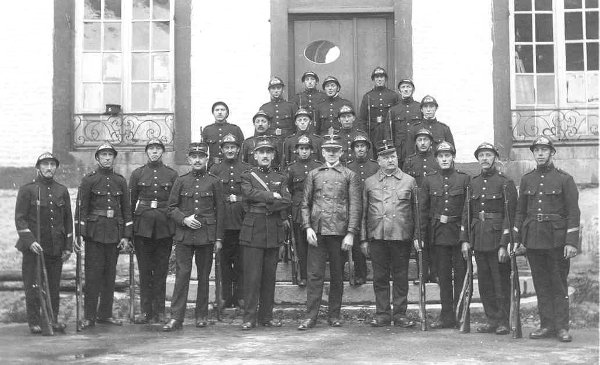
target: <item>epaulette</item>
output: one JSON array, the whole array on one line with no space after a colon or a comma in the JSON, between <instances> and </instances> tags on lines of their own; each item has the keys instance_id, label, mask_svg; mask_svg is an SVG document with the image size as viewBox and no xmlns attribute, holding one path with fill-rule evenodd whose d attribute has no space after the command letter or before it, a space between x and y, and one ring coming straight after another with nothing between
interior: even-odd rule
<instances>
[{"instance_id":1,"label":"epaulette","mask_svg":"<svg viewBox=\"0 0 600 365\"><path fill-rule=\"evenodd\" d=\"M425 176L430 176L438 174L440 172L437 170L432 170L434 171L430 173Z\"/></svg>"},{"instance_id":2,"label":"epaulette","mask_svg":"<svg viewBox=\"0 0 600 365\"><path fill-rule=\"evenodd\" d=\"M324 164L322 163L324 162L314 159L312 161L320 165Z\"/></svg>"},{"instance_id":3,"label":"epaulette","mask_svg":"<svg viewBox=\"0 0 600 365\"><path fill-rule=\"evenodd\" d=\"M377 161L373 159L369 159L367 160L375 163L377 163Z\"/></svg>"},{"instance_id":4,"label":"epaulette","mask_svg":"<svg viewBox=\"0 0 600 365\"><path fill-rule=\"evenodd\" d=\"M191 170L189 171L184 173L180 175L179 176L179 177L183 177L188 175L192 172Z\"/></svg>"},{"instance_id":5,"label":"epaulette","mask_svg":"<svg viewBox=\"0 0 600 365\"><path fill-rule=\"evenodd\" d=\"M524 176L527 175L534 173L536 170L537 169L534 169L524 174Z\"/></svg>"},{"instance_id":6,"label":"epaulette","mask_svg":"<svg viewBox=\"0 0 600 365\"><path fill-rule=\"evenodd\" d=\"M355 130L356 132L360 132L366 134L367 134L367 132L361 129L357 128Z\"/></svg>"},{"instance_id":7,"label":"epaulette","mask_svg":"<svg viewBox=\"0 0 600 365\"><path fill-rule=\"evenodd\" d=\"M217 179L219 179L218 176L210 172L207 172L207 175L209 175Z\"/></svg>"},{"instance_id":8,"label":"epaulette","mask_svg":"<svg viewBox=\"0 0 600 365\"><path fill-rule=\"evenodd\" d=\"M176 170L165 164L162 165L164 166L168 169L176 172Z\"/></svg>"},{"instance_id":9,"label":"epaulette","mask_svg":"<svg viewBox=\"0 0 600 365\"><path fill-rule=\"evenodd\" d=\"M464 175L468 175L468 174L457 169L455 169L456 172Z\"/></svg>"}]
</instances>

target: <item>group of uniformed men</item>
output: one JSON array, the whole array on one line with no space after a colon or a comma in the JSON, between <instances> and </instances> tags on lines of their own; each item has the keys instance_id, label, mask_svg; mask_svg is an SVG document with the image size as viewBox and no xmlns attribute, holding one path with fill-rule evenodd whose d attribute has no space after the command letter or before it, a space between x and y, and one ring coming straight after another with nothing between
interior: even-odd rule
<instances>
[{"instance_id":1,"label":"group of uniformed men","mask_svg":"<svg viewBox=\"0 0 600 365\"><path fill-rule=\"evenodd\" d=\"M579 221L578 192L572 177L553 166L554 145L546 136L536 139L530 147L538 167L522 178L518 197L514 183L496 168L499 152L492 144L482 143L474 152L482 173L472 178L454 168L455 146L450 128L435 119L438 103L429 95L419 103L413 100L414 83L407 79L398 83L399 95L386 87L387 73L380 66L372 72L373 89L364 95L358 117L349 101L339 97L341 84L331 75L323 81L324 93L316 89L319 79L313 71L301 76L306 88L289 102L282 98L284 83L276 76L267 85L272 98L253 117L255 136L245 139L240 127L228 122L229 108L224 102L216 102L211 109L216 121L202 130L202 142L191 143L187 152L191 171L181 176L161 162L165 146L158 138L146 143L147 163L133 172L129 182L113 170L117 150L107 142L99 146L94 154L99 166L81 180L75 226L75 250L85 244L85 329L98 323L121 324L111 313L118 251L132 249L132 237L140 271L141 311L135 323L165 323L165 284L171 247L175 243L176 279L169 318L162 329L169 332L183 327L193 257L199 273L195 315L197 328L208 326L208 293L213 254L220 255L223 272L222 294L225 306L240 306L244 309L243 330L257 326L279 327L282 323L273 317L276 268L288 229L295 235L300 266L299 286L307 288L307 315L297 329L306 330L315 326L322 296L326 261L330 268L328 323L336 328L343 325L341 314L344 266L348 251L354 251L357 286L367 281L366 257L372 259L376 312L370 325L411 327L415 323L407 316L408 264L412 248L426 252L423 280L439 283L442 311L432 328L455 328L454 316L470 250L474 250L478 270L479 288L488 322L476 332L508 334L509 256L507 251L510 229L526 248L538 299L541 327L530 334L533 339L554 336L570 342L567 283L569 259L577 254ZM19 239L17 247L22 253L30 332L40 333L39 304L33 292L32 270L36 253L46 256L54 312L58 314L58 292L61 268L73 249L72 217L68 190L52 179L60 162L54 155L45 152L37 161L37 179L19 190L15 215ZM35 202L40 200L42 231L32 231L36 225ZM416 222L415 194L419 194L420 226ZM389 291L390 274L393 281L392 304ZM509 216L504 213L507 200Z\"/></svg>"}]
</instances>

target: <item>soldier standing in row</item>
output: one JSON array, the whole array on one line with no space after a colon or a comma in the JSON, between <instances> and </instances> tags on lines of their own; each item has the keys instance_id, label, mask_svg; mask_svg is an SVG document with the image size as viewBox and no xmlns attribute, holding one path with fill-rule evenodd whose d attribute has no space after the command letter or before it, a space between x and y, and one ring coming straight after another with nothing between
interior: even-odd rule
<instances>
[{"instance_id":1,"label":"soldier standing in row","mask_svg":"<svg viewBox=\"0 0 600 365\"><path fill-rule=\"evenodd\" d=\"M433 136L433 146L434 150L443 140L454 145L454 141L452 133L449 127L445 124L437 120L436 116L436 112L438 108L438 102L431 96L427 95L422 99L421 106L421 110L423 118L417 123L410 126L407 137L409 141L413 141L415 137L416 132L424 128L429 130ZM407 145L406 153L409 155L415 152L415 147L412 143Z\"/></svg>"},{"instance_id":2,"label":"soldier standing in row","mask_svg":"<svg viewBox=\"0 0 600 365\"><path fill-rule=\"evenodd\" d=\"M329 258L330 270L330 284L328 316L328 324L333 327L342 327L341 306L343 290L343 252L352 248L355 234L359 233L362 207L361 200L360 183L355 173L343 166L340 162L340 158L343 152L339 137L334 135L329 135L322 146L325 164L309 172L305 181L304 194L302 205L302 218L309 245L308 250L308 259L307 317L297 329L306 330L315 326L323 292L324 277L327 258Z\"/></svg>"},{"instance_id":3,"label":"soldier standing in row","mask_svg":"<svg viewBox=\"0 0 600 365\"><path fill-rule=\"evenodd\" d=\"M140 297L141 315L134 319L136 324L144 324L150 321L159 322L164 322L166 280L168 272L169 260L172 248L172 237L175 231L174 223L167 216L168 199L174 183L178 176L177 172L164 164L161 159L165 149L164 144L158 139L151 139L146 145L145 150L148 160L146 164L134 170L131 175L130 182L130 189L134 221L135 251L137 257L140 280Z\"/></svg>"},{"instance_id":4,"label":"soldier standing in row","mask_svg":"<svg viewBox=\"0 0 600 365\"><path fill-rule=\"evenodd\" d=\"M267 133L278 138L280 143L288 136L294 133L294 115L298 107L293 102L287 101L283 98L283 91L285 84L279 77L274 77L269 81L268 90L270 94L271 101L262 105L259 110L262 110L271 116L270 125Z\"/></svg>"},{"instance_id":5,"label":"soldier standing in row","mask_svg":"<svg viewBox=\"0 0 600 365\"><path fill-rule=\"evenodd\" d=\"M304 90L296 94L291 100L293 102L297 105L299 109L305 109L310 115L312 121L316 120L316 109L317 105L324 101L327 97L325 93L317 89L319 78L317 74L311 71L307 71L302 74L301 81L304 85ZM314 131L314 126L311 126L311 130Z\"/></svg>"},{"instance_id":6,"label":"soldier standing in row","mask_svg":"<svg viewBox=\"0 0 600 365\"><path fill-rule=\"evenodd\" d=\"M258 164L254 157L254 150L259 140L267 137L276 148L276 152L273 163L273 167L281 165L282 147L281 140L276 136L271 135L269 131L272 120L271 116L263 110L259 110L253 117L253 123L255 131L253 136L243 141L241 149L242 161L252 166L258 166Z\"/></svg>"},{"instance_id":7,"label":"soldier standing in row","mask_svg":"<svg viewBox=\"0 0 600 365\"><path fill-rule=\"evenodd\" d=\"M356 119L356 115L352 107L344 104L339 110L338 116L340 125L340 129L336 131L341 139L342 149L343 153L340 159L341 162L345 164L352 160L353 152L352 143L357 136L362 136L368 139L368 136L366 132L360 129L355 125ZM373 156L369 148L368 153L369 157ZM334 132L331 130L330 134Z\"/></svg>"},{"instance_id":8,"label":"soldier standing in row","mask_svg":"<svg viewBox=\"0 0 600 365\"><path fill-rule=\"evenodd\" d=\"M114 172L113 167L117 152L110 143L106 142L98 147L95 153L95 157L98 163L98 167L83 178L79 190L81 205L81 211L77 216L81 217L81 221L76 226L76 235L84 237L85 253L85 319L81 324L83 329L93 327L96 322L115 325L122 325L121 321L112 317L112 311L116 273L116 266L120 250L128 250L132 249L130 241L133 226L129 193L126 180L122 175Z\"/></svg>"},{"instance_id":9,"label":"soldier standing in row","mask_svg":"<svg viewBox=\"0 0 600 365\"><path fill-rule=\"evenodd\" d=\"M360 108L359 119L365 122L363 128L368 134L370 141L380 141L385 139L389 140L391 137L389 127L390 116L388 112L390 108L398 103L400 98L396 92L386 87L386 83L388 79L387 72L381 67L376 67L371 74L371 79L375 86L363 96Z\"/></svg>"},{"instance_id":10,"label":"soldier standing in row","mask_svg":"<svg viewBox=\"0 0 600 365\"><path fill-rule=\"evenodd\" d=\"M468 218L466 205L463 214L460 239L462 243L463 258L468 259L468 251L474 249L478 272L479 291L487 319L487 323L477 328L477 333L495 333L499 335L509 334L510 282L510 266L507 245L509 241L509 222L513 222L517 198L517 192L513 181L496 169L495 163L499 155L495 146L489 143L483 143L478 146L474 154L481 167L481 173L471 179L470 204L471 217ZM504 198L508 199L510 217L505 216ZM470 224L472 236L468 238L466 226ZM503 195L506 190L507 196Z\"/></svg>"},{"instance_id":11,"label":"soldier standing in row","mask_svg":"<svg viewBox=\"0 0 600 365\"><path fill-rule=\"evenodd\" d=\"M241 131L240 127L227 121L229 114L229 107L224 101L217 101L212 106L212 112L215 119L215 122L205 127L202 131L202 139L209 147L209 152L211 159L209 162L209 166L215 163L219 163L223 159L223 155L220 146L224 136L228 134L233 134L240 141L244 140L243 132Z\"/></svg>"},{"instance_id":12,"label":"soldier standing in row","mask_svg":"<svg viewBox=\"0 0 600 365\"><path fill-rule=\"evenodd\" d=\"M59 291L63 263L70 257L73 247L73 223L70 198L67 188L53 179L60 162L52 153L46 152L39 156L36 163L36 179L32 182L21 186L18 192L15 211L15 222L19 238L15 247L23 254L22 267L22 273L25 295L28 328L33 335L42 333L40 314L40 300L36 287L36 266L40 264L37 255L44 255L47 273L50 298L54 318L58 318L60 300ZM66 328L66 324L56 321L53 325L54 330L62 331ZM40 211L40 222L37 222L37 206L38 202Z\"/></svg>"},{"instance_id":13,"label":"soldier standing in row","mask_svg":"<svg viewBox=\"0 0 600 365\"><path fill-rule=\"evenodd\" d=\"M296 244L299 263L300 279L297 286L305 287L307 283L307 260L308 242L302 224L301 205L304 193L304 183L309 171L321 166L322 162L319 161L311 154L315 151L319 151L314 148L314 143L309 136L303 135L298 140L295 146L296 160L288 166L287 170L288 174L288 187L292 195L292 221Z\"/></svg>"},{"instance_id":14,"label":"soldier standing in row","mask_svg":"<svg viewBox=\"0 0 600 365\"><path fill-rule=\"evenodd\" d=\"M213 249L217 255L222 247L224 220L223 186L219 178L207 172L208 152L208 147L207 143L190 143L188 154L188 162L192 169L177 179L170 194L169 201L168 215L175 223L176 227L174 239L175 243L176 275L176 280L172 295L171 318L162 329L167 332L180 329L184 319L188 295L189 282L192 266L192 260L195 256L198 284L195 313L196 327L202 328L208 325L209 276L213 260Z\"/></svg>"},{"instance_id":15,"label":"soldier standing in row","mask_svg":"<svg viewBox=\"0 0 600 365\"><path fill-rule=\"evenodd\" d=\"M421 104L413 99L415 87L412 79L403 79L398 84L398 88L400 95L400 101L390 109L390 119L392 120L393 136L393 142L397 149L398 155L402 163L405 157L411 154L406 151L412 149L406 144L412 144L413 140L408 138L408 131L412 125L416 124L421 117ZM402 169L402 164L399 165Z\"/></svg>"},{"instance_id":16,"label":"soldier standing in row","mask_svg":"<svg viewBox=\"0 0 600 365\"><path fill-rule=\"evenodd\" d=\"M328 76L323 82L322 86L327 96L327 97L324 101L317 105L316 113L315 126L316 134L323 136L326 134L331 134L330 128L333 128L334 133L336 133L340 130L339 111L343 106L348 106L353 110L353 106L351 102L339 96L341 86L336 77Z\"/></svg>"},{"instance_id":17,"label":"soldier standing in row","mask_svg":"<svg viewBox=\"0 0 600 365\"><path fill-rule=\"evenodd\" d=\"M314 134L311 127L312 114L308 109L299 108L295 115L296 132L285 139L283 146L284 155L282 161L282 170L290 164L294 162L298 157L296 147L299 139L303 136L307 136L310 138L312 145L312 150L316 155L312 157L320 160L318 153L322 144L322 138Z\"/></svg>"},{"instance_id":18,"label":"soldier standing in row","mask_svg":"<svg viewBox=\"0 0 600 365\"><path fill-rule=\"evenodd\" d=\"M269 138L261 138L257 142L254 152L258 165L250 170L243 173L241 177L241 188L246 209L246 213L240 234L240 243L242 248L244 297L244 316L242 330L249 330L257 324L268 327L281 327L281 322L273 318L273 310L276 274L279 250L285 239L284 225L286 226L290 197L285 176L271 168L276 151L274 146Z\"/></svg>"},{"instance_id":19,"label":"soldier standing in row","mask_svg":"<svg viewBox=\"0 0 600 365\"><path fill-rule=\"evenodd\" d=\"M222 283L222 298L224 302L224 307L238 307L243 297L241 260L240 255L239 236L244 215L243 208L243 200L241 188L241 176L244 171L249 170L251 166L241 161L238 157L240 149L240 143L233 134L228 134L222 139L221 148L224 158L222 162L211 167L210 172L218 177L223 185L223 196L225 213L223 246L220 253L221 257Z\"/></svg>"},{"instance_id":20,"label":"soldier standing in row","mask_svg":"<svg viewBox=\"0 0 600 365\"><path fill-rule=\"evenodd\" d=\"M524 175L521 180L514 228L527 248L527 255L537 296L538 310L541 324L539 328L530 333L529 337L533 339L547 338L556 335L560 342L572 342L572 337L569 333L569 300L567 279L569 271L570 259L577 255L579 240L580 211L578 203L579 194L573 176L555 167L552 160L556 151L551 140L546 137L538 137L530 147L537 166L534 170Z\"/></svg>"},{"instance_id":21,"label":"soldier standing in row","mask_svg":"<svg viewBox=\"0 0 600 365\"><path fill-rule=\"evenodd\" d=\"M466 271L466 265L463 259L459 239L463 208L465 203L465 191L470 181L469 175L454 169L454 159L456 151L453 145L447 142L442 142L437 147L435 154L440 170L425 177L421 190L421 228L423 233L429 229L430 244L435 245L440 291L440 298L442 306L440 318L430 326L434 328L451 328L455 326L455 310Z\"/></svg>"}]
</instances>

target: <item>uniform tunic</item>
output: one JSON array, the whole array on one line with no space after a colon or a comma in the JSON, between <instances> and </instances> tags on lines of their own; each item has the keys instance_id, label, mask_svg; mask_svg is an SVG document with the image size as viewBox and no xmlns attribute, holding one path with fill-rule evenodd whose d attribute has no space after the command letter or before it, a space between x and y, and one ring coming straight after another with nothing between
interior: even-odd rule
<instances>
[{"instance_id":1,"label":"uniform tunic","mask_svg":"<svg viewBox=\"0 0 600 365\"><path fill-rule=\"evenodd\" d=\"M363 96L360 108L359 119L364 121L362 128L369 133L369 140L378 141L390 138L389 123L390 119L388 113L391 107L397 104L400 99L398 93L384 86L378 86L369 91Z\"/></svg>"},{"instance_id":2,"label":"uniform tunic","mask_svg":"<svg viewBox=\"0 0 600 365\"><path fill-rule=\"evenodd\" d=\"M407 141L415 141L415 134L421 129L427 129L432 133L434 141L432 145L433 151L443 141L449 142L455 146L453 136L449 126L435 119L422 119L416 123L410 126L408 130ZM409 155L414 153L416 148L414 143L409 143L407 142L405 152Z\"/></svg>"},{"instance_id":3,"label":"uniform tunic","mask_svg":"<svg viewBox=\"0 0 600 365\"><path fill-rule=\"evenodd\" d=\"M329 133L329 129L332 128L336 131L341 130L341 125L339 121L339 111L343 105L353 108L352 102L343 98L338 95L332 97L328 97L322 102L317 105L315 125L316 134L323 136Z\"/></svg>"},{"instance_id":4,"label":"uniform tunic","mask_svg":"<svg viewBox=\"0 0 600 365\"><path fill-rule=\"evenodd\" d=\"M298 159L298 156L296 150L296 145L300 137L305 135L310 138L312 149L312 157L322 162L321 147L323 140L321 137L316 135L313 133L308 133L297 131L292 135L287 137L283 144L284 157L281 162L282 167L286 167Z\"/></svg>"},{"instance_id":5,"label":"uniform tunic","mask_svg":"<svg viewBox=\"0 0 600 365\"><path fill-rule=\"evenodd\" d=\"M209 149L210 165L221 161L224 157L220 147L223 137L229 134L233 134L239 142L244 140L244 136L239 126L225 121L211 123L202 130L202 140L209 145Z\"/></svg>"},{"instance_id":6,"label":"uniform tunic","mask_svg":"<svg viewBox=\"0 0 600 365\"><path fill-rule=\"evenodd\" d=\"M403 161L405 157L412 154L407 152L407 148L410 144L414 144L414 140L410 140L408 137L408 131L411 126L417 123L421 116L420 103L410 97L408 98L400 98L399 102L390 109L390 117L392 121L394 140L394 144L397 149L399 160Z\"/></svg>"},{"instance_id":7,"label":"uniform tunic","mask_svg":"<svg viewBox=\"0 0 600 365\"><path fill-rule=\"evenodd\" d=\"M341 128L337 132L341 139L340 144L342 145L343 153L339 160L343 163L348 163L353 159L354 153L353 149L351 147L353 140L358 136L362 136L368 139L368 136L366 132L353 126L353 128L347 128L349 129ZM370 151L369 149L367 154L369 158L373 157L371 149Z\"/></svg>"},{"instance_id":8,"label":"uniform tunic","mask_svg":"<svg viewBox=\"0 0 600 365\"><path fill-rule=\"evenodd\" d=\"M323 92L315 88L307 89L305 88L304 90L296 94L291 100L293 102L300 108L306 109L310 112L313 117L312 119L315 120L315 116L316 106L327 98L327 95Z\"/></svg>"},{"instance_id":9,"label":"uniform tunic","mask_svg":"<svg viewBox=\"0 0 600 365\"><path fill-rule=\"evenodd\" d=\"M254 155L253 151L257 143L260 139L260 137L268 136L271 142L276 148L276 153L271 165L277 170L281 165L282 158L283 154L283 140L275 136L271 135L268 132L263 134L256 134L253 136L248 138L242 143L241 154L242 161L254 167L258 166L258 162L254 159Z\"/></svg>"},{"instance_id":10,"label":"uniform tunic","mask_svg":"<svg viewBox=\"0 0 600 365\"><path fill-rule=\"evenodd\" d=\"M267 134L275 136L282 141L288 136L294 133L295 127L294 116L298 108L296 104L292 102L284 100L282 97L277 99L273 99L269 102L262 105L259 109L264 111L272 117Z\"/></svg>"},{"instance_id":11,"label":"uniform tunic","mask_svg":"<svg viewBox=\"0 0 600 365\"><path fill-rule=\"evenodd\" d=\"M426 176L431 174L438 170L439 166L435 157L433 153L432 149L422 152L421 151L414 153L406 158L402 167L403 171L407 173L413 177L416 181L418 186L422 186L423 181Z\"/></svg>"}]
</instances>

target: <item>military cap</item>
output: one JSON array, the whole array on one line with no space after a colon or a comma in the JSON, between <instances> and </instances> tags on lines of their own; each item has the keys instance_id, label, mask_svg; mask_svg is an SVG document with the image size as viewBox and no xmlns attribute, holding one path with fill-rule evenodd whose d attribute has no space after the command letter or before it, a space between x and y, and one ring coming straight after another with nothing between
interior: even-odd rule
<instances>
[{"instance_id":1,"label":"military cap","mask_svg":"<svg viewBox=\"0 0 600 365\"><path fill-rule=\"evenodd\" d=\"M325 89L325 86L329 83L334 83L339 87L337 88L341 89L341 85L338 80L338 79L332 76L329 76L325 78L322 84L322 88Z\"/></svg>"},{"instance_id":2,"label":"military cap","mask_svg":"<svg viewBox=\"0 0 600 365\"><path fill-rule=\"evenodd\" d=\"M488 142L483 142L477 147L474 153L475 158L477 159L478 157L479 152L486 150L492 151L496 156L497 157L499 157L499 153L496 147L492 144Z\"/></svg>"},{"instance_id":3,"label":"military cap","mask_svg":"<svg viewBox=\"0 0 600 365\"><path fill-rule=\"evenodd\" d=\"M387 79L388 76L387 73L384 68L380 67L376 67L373 71L371 75L371 80L375 80L373 79L378 76L383 76Z\"/></svg>"},{"instance_id":4,"label":"military cap","mask_svg":"<svg viewBox=\"0 0 600 365\"><path fill-rule=\"evenodd\" d=\"M110 142L106 141L97 147L94 157L95 156L96 160L98 157L99 152L105 150L109 150L113 151L115 157L117 156L117 152L113 145Z\"/></svg>"},{"instance_id":5,"label":"military cap","mask_svg":"<svg viewBox=\"0 0 600 365\"><path fill-rule=\"evenodd\" d=\"M269 82L268 87L269 88L276 86L279 86L284 87L285 85L282 79L278 77L274 76L276 77L272 77Z\"/></svg>"},{"instance_id":6,"label":"military cap","mask_svg":"<svg viewBox=\"0 0 600 365\"><path fill-rule=\"evenodd\" d=\"M400 89L400 86L405 83L408 84L410 84L413 88L414 90L415 86L412 80L410 79L403 79L401 80L400 80L397 86L398 89Z\"/></svg>"},{"instance_id":7,"label":"military cap","mask_svg":"<svg viewBox=\"0 0 600 365\"><path fill-rule=\"evenodd\" d=\"M437 146L435 153L435 155L436 157L438 153L443 152L449 152L453 155L457 154L456 153L456 151L454 147L450 142L444 141Z\"/></svg>"},{"instance_id":8,"label":"military cap","mask_svg":"<svg viewBox=\"0 0 600 365\"><path fill-rule=\"evenodd\" d=\"M225 102L221 101L216 101L212 106L211 111L214 112L215 108L220 105L224 106L226 110L228 115L229 115L229 108L227 104Z\"/></svg>"},{"instance_id":9,"label":"military cap","mask_svg":"<svg viewBox=\"0 0 600 365\"><path fill-rule=\"evenodd\" d=\"M206 156L210 155L209 154L209 145L203 142L191 142L189 145L188 151L188 155L190 155L196 153L204 154Z\"/></svg>"},{"instance_id":10,"label":"military cap","mask_svg":"<svg viewBox=\"0 0 600 365\"><path fill-rule=\"evenodd\" d=\"M308 71L304 72L301 78L301 81L304 82L306 77L310 76L314 77L317 82L319 82L319 78L317 74L315 72L311 71Z\"/></svg>"},{"instance_id":11,"label":"military cap","mask_svg":"<svg viewBox=\"0 0 600 365\"><path fill-rule=\"evenodd\" d=\"M423 107L425 105L432 104L438 107L438 103L437 103L436 99L429 95L427 95L422 99L421 103L421 107Z\"/></svg>"},{"instance_id":12,"label":"military cap","mask_svg":"<svg viewBox=\"0 0 600 365\"><path fill-rule=\"evenodd\" d=\"M307 146L312 148L312 145L311 140L308 136L304 135L303 135L299 137L297 142L295 146L295 148L298 148L300 146Z\"/></svg>"},{"instance_id":13,"label":"military cap","mask_svg":"<svg viewBox=\"0 0 600 365\"><path fill-rule=\"evenodd\" d=\"M390 154L388 153L396 152L396 149L392 141L387 140L383 140L378 143L377 148L377 154L379 155Z\"/></svg>"},{"instance_id":14,"label":"military cap","mask_svg":"<svg viewBox=\"0 0 600 365\"><path fill-rule=\"evenodd\" d=\"M428 136L431 140L433 143L434 138L432 134L429 130L425 128L422 128L418 130L414 137L414 138L416 142L417 137L421 135L423 135Z\"/></svg>"},{"instance_id":15,"label":"military cap","mask_svg":"<svg viewBox=\"0 0 600 365\"><path fill-rule=\"evenodd\" d=\"M271 116L269 114L262 110L260 110L253 116L252 121L253 119L253 123L257 117L263 117L269 121L271 121Z\"/></svg>"},{"instance_id":16,"label":"military cap","mask_svg":"<svg viewBox=\"0 0 600 365\"><path fill-rule=\"evenodd\" d=\"M340 136L333 134L323 135L324 141L321 147L324 148L342 148Z\"/></svg>"},{"instance_id":17,"label":"military cap","mask_svg":"<svg viewBox=\"0 0 600 365\"><path fill-rule=\"evenodd\" d=\"M308 110L303 108L299 108L296 112L294 116L295 119L302 115L304 115L308 117L312 120L312 115Z\"/></svg>"},{"instance_id":18,"label":"military cap","mask_svg":"<svg viewBox=\"0 0 600 365\"><path fill-rule=\"evenodd\" d=\"M37 159L35 167L38 168L41 162L45 160L54 160L56 164L57 168L59 166L59 162L58 158L53 155L52 153L48 152L44 152Z\"/></svg>"},{"instance_id":19,"label":"military cap","mask_svg":"<svg viewBox=\"0 0 600 365\"><path fill-rule=\"evenodd\" d=\"M340 109L338 115L339 116L343 115L344 114L351 114L355 116L357 116L356 115L352 107L348 105L343 105Z\"/></svg>"},{"instance_id":20,"label":"military cap","mask_svg":"<svg viewBox=\"0 0 600 365\"><path fill-rule=\"evenodd\" d=\"M352 149L354 148L356 143L360 142L364 142L370 150L371 146L371 143L366 136L362 135L358 134L360 135L355 136L350 146Z\"/></svg>"},{"instance_id":21,"label":"military cap","mask_svg":"<svg viewBox=\"0 0 600 365\"><path fill-rule=\"evenodd\" d=\"M241 146L239 141L237 140L236 136L230 133L226 135L225 135L222 140L220 144L221 149L226 143L229 143L237 145L239 147Z\"/></svg>"},{"instance_id":22,"label":"military cap","mask_svg":"<svg viewBox=\"0 0 600 365\"><path fill-rule=\"evenodd\" d=\"M253 151L254 152L258 151L260 149L265 149L263 148L270 149L274 151L275 151L275 147L272 142L270 137L268 136L260 136L255 139L257 140L254 148Z\"/></svg>"},{"instance_id":23,"label":"military cap","mask_svg":"<svg viewBox=\"0 0 600 365\"><path fill-rule=\"evenodd\" d=\"M552 141L547 137L544 136L540 136L535 139L530 147L530 151L533 152L534 148L538 146L544 146L549 147L552 151L556 152L556 150L554 146Z\"/></svg>"},{"instance_id":24,"label":"military cap","mask_svg":"<svg viewBox=\"0 0 600 365\"><path fill-rule=\"evenodd\" d=\"M165 146L161 140L157 138L151 138L147 143L145 147L145 151L147 151L149 147L155 145L160 147L164 150L163 151L165 150Z\"/></svg>"}]
</instances>

